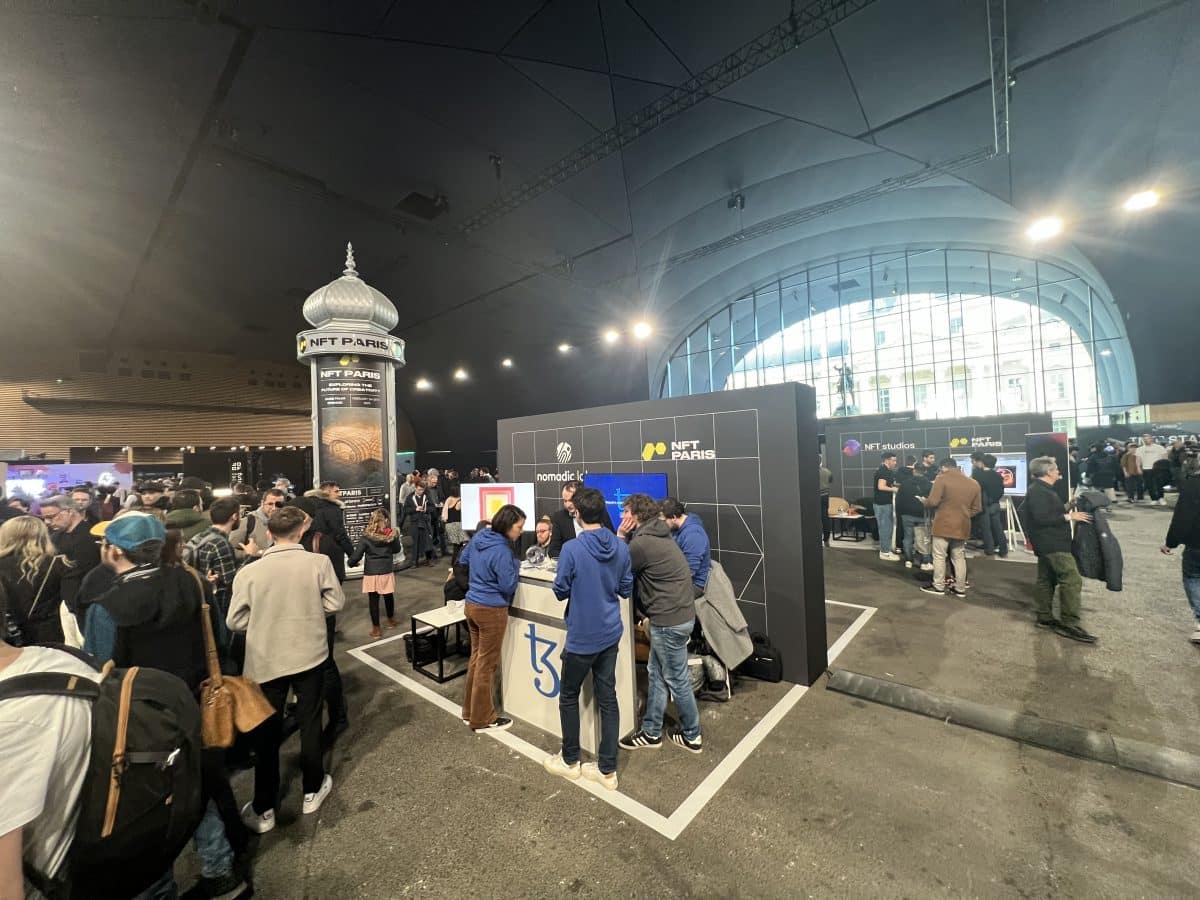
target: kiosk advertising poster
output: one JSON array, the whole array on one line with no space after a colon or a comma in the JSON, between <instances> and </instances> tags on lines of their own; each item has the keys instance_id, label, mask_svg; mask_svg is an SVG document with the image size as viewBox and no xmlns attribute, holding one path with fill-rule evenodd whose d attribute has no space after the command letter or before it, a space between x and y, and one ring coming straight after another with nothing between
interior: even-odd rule
<instances>
[{"instance_id":1,"label":"kiosk advertising poster","mask_svg":"<svg viewBox=\"0 0 1200 900\"><path fill-rule=\"evenodd\" d=\"M340 487L347 533L353 543L361 536L373 511L386 503L388 469L384 461L387 414L385 399L385 362L377 359L361 359L355 355L320 357L317 367L316 402L320 443L318 448L320 480L337 482Z\"/></svg>"}]
</instances>

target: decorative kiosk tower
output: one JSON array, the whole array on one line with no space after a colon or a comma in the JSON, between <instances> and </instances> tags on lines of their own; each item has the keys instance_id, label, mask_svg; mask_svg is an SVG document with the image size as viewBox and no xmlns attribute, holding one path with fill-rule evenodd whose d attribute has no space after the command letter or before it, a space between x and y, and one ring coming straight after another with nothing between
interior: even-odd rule
<instances>
[{"instance_id":1,"label":"decorative kiosk tower","mask_svg":"<svg viewBox=\"0 0 1200 900\"><path fill-rule=\"evenodd\" d=\"M389 334L399 321L397 309L386 296L361 280L357 272L351 244L347 245L344 275L309 295L303 306L303 316L314 327L297 335L297 358L311 366L314 473L315 483L331 479L341 486L347 532L353 542L362 534L372 511L381 506L387 507L393 523L397 522L395 437L396 415L396 369L405 364L405 342Z\"/></svg>"}]
</instances>

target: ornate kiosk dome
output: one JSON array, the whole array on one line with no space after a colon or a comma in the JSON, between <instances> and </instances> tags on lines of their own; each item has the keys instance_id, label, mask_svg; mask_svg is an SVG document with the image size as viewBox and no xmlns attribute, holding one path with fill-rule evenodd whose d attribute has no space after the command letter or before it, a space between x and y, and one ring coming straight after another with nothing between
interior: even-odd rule
<instances>
[{"instance_id":1,"label":"ornate kiosk dome","mask_svg":"<svg viewBox=\"0 0 1200 900\"><path fill-rule=\"evenodd\" d=\"M395 306L385 295L360 279L355 267L352 245L348 243L344 273L341 277L314 291L305 301L302 311L305 319L313 326L319 328L331 323L388 332L397 325L399 317Z\"/></svg>"}]
</instances>

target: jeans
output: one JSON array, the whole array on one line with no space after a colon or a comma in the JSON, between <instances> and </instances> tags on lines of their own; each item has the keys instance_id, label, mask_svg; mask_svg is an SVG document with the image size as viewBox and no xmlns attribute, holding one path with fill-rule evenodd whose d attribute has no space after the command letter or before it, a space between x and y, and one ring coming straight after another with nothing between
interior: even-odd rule
<instances>
[{"instance_id":1,"label":"jeans","mask_svg":"<svg viewBox=\"0 0 1200 900\"><path fill-rule=\"evenodd\" d=\"M663 721L668 699L668 690L674 699L684 737L693 741L700 735L700 718L697 704L689 676L687 646L694 624L693 620L677 626L650 626L650 653L647 666L648 684L648 698L642 724L642 731L653 737L661 736Z\"/></svg>"},{"instance_id":2,"label":"jeans","mask_svg":"<svg viewBox=\"0 0 1200 900\"><path fill-rule=\"evenodd\" d=\"M461 717L467 720L471 728L482 728L494 722L497 717L493 700L493 684L495 671L499 663L509 616L508 606L492 607L467 601L464 608L471 644Z\"/></svg>"},{"instance_id":3,"label":"jeans","mask_svg":"<svg viewBox=\"0 0 1200 900\"><path fill-rule=\"evenodd\" d=\"M951 557L953 561L956 589L960 591L964 590L967 582L967 570L965 550L965 541L961 540L939 537L935 535L932 539L933 573L933 587L939 590L945 590L946 569L947 557Z\"/></svg>"},{"instance_id":4,"label":"jeans","mask_svg":"<svg viewBox=\"0 0 1200 900\"><path fill-rule=\"evenodd\" d=\"M579 761L580 745L579 693L586 675L591 671L594 694L600 711L601 735L598 757L598 768L603 775L616 772L619 732L619 709L615 683L615 669L619 646L619 642L604 650L589 654L580 654L564 651L561 658L561 688L559 698L560 721L562 736L562 759L569 766Z\"/></svg>"},{"instance_id":5,"label":"jeans","mask_svg":"<svg viewBox=\"0 0 1200 900\"><path fill-rule=\"evenodd\" d=\"M232 871L234 855L226 836L225 826L215 803L210 800L193 837L193 843L200 862L200 871L203 878L215 878L228 874Z\"/></svg>"},{"instance_id":6,"label":"jeans","mask_svg":"<svg viewBox=\"0 0 1200 900\"><path fill-rule=\"evenodd\" d=\"M1142 476L1139 474L1125 474L1125 491L1128 500L1144 500L1144 485Z\"/></svg>"},{"instance_id":7,"label":"jeans","mask_svg":"<svg viewBox=\"0 0 1200 900\"><path fill-rule=\"evenodd\" d=\"M315 793L320 789L324 778L321 725L322 701L325 683L324 663L308 670L262 683L260 689L277 712L258 728L259 738L255 769L255 791L253 809L259 815L275 808L279 797L280 767L279 757L281 741L283 711L289 688L295 691L297 703L295 715L299 726L301 749L301 768L304 793Z\"/></svg>"},{"instance_id":8,"label":"jeans","mask_svg":"<svg viewBox=\"0 0 1200 900\"><path fill-rule=\"evenodd\" d=\"M902 542L903 549L906 559L923 564L932 561L928 554L917 554L915 547L915 529L923 525L925 520L923 516L903 514L901 520L903 537Z\"/></svg>"},{"instance_id":9,"label":"jeans","mask_svg":"<svg viewBox=\"0 0 1200 900\"><path fill-rule=\"evenodd\" d=\"M1009 551L1009 547L1007 535L1005 528L1005 518L1002 505L998 503L991 503L986 506L980 516L980 522L981 532L985 553L990 555L998 549L1001 556L1006 556Z\"/></svg>"},{"instance_id":10,"label":"jeans","mask_svg":"<svg viewBox=\"0 0 1200 900\"><path fill-rule=\"evenodd\" d=\"M1034 590L1035 607L1038 618L1044 620L1053 618L1053 600L1056 586L1059 592L1060 606L1059 621L1065 625L1078 625L1081 601L1082 579L1073 555L1068 552L1057 552L1038 556L1037 579Z\"/></svg>"},{"instance_id":11,"label":"jeans","mask_svg":"<svg viewBox=\"0 0 1200 900\"><path fill-rule=\"evenodd\" d=\"M1182 574L1184 589L1193 612L1200 628L1200 548L1194 548L1188 547L1183 550Z\"/></svg>"},{"instance_id":12,"label":"jeans","mask_svg":"<svg viewBox=\"0 0 1200 900\"><path fill-rule=\"evenodd\" d=\"M874 512L877 523L880 553L892 553L894 548L893 538L894 526L894 506L890 503L885 505L881 504L873 504Z\"/></svg>"}]
</instances>

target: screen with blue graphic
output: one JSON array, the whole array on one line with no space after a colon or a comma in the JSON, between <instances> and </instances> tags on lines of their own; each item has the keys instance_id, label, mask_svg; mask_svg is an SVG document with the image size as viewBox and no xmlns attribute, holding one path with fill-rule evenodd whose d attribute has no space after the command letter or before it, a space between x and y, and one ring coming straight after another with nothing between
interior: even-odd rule
<instances>
[{"instance_id":1,"label":"screen with blue graphic","mask_svg":"<svg viewBox=\"0 0 1200 900\"><path fill-rule=\"evenodd\" d=\"M624 498L637 493L644 493L656 500L661 500L668 495L667 475L663 473L633 473L629 474L585 474L583 480L584 486L598 490L604 495L609 514L615 527L622 519Z\"/></svg>"}]
</instances>

